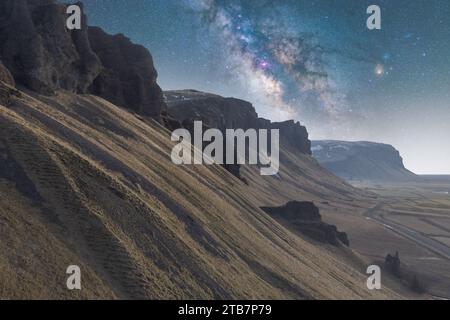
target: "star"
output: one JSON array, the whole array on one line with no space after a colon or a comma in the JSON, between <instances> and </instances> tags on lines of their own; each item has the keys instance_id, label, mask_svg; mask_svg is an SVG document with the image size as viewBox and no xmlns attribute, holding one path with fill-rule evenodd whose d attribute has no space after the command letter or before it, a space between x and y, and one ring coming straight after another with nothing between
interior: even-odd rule
<instances>
[{"instance_id":1,"label":"star","mask_svg":"<svg viewBox=\"0 0 450 320\"><path fill-rule=\"evenodd\" d=\"M385 70L383 65L381 64L377 64L374 71L376 75L380 77L384 75L385 74Z\"/></svg>"}]
</instances>

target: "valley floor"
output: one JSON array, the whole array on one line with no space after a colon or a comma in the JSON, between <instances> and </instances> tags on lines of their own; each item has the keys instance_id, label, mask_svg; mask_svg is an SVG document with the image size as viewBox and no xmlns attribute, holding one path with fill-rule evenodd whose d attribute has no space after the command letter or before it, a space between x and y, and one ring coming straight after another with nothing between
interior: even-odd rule
<instances>
[{"instance_id":1,"label":"valley floor","mask_svg":"<svg viewBox=\"0 0 450 320\"><path fill-rule=\"evenodd\" d=\"M419 181L400 184L386 183L385 184L364 182L355 183L356 186L374 194L373 202L369 208L358 212L359 216L352 219L342 219L343 215L337 215L332 212L343 208L326 208L326 219L345 227L349 234L352 247L369 261L381 261L390 253L399 252L402 263L406 264L412 271L416 273L428 292L435 297L450 298L450 176L423 176ZM373 241L374 237L380 241Z\"/></svg>"}]
</instances>

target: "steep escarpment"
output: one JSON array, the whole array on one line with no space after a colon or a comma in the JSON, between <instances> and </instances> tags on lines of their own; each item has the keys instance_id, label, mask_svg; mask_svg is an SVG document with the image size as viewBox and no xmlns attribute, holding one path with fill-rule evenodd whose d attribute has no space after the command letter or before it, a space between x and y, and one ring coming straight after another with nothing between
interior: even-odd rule
<instances>
[{"instance_id":1,"label":"steep escarpment","mask_svg":"<svg viewBox=\"0 0 450 320\"><path fill-rule=\"evenodd\" d=\"M414 180L417 176L405 168L402 157L398 151L393 146L385 144L369 142L324 141L313 141L313 149L314 157L325 167L344 179L351 180L396 181Z\"/></svg>"},{"instance_id":2,"label":"steep escarpment","mask_svg":"<svg viewBox=\"0 0 450 320\"><path fill-rule=\"evenodd\" d=\"M98 58L90 48L87 34L86 19L82 19L83 23L81 30L70 31L66 29L66 7L51 0L5 0L0 3L0 40L2 44L0 48L0 56L3 62L12 74L17 82L34 91L45 94L53 94L55 90L62 89L74 92L84 93L100 71L101 64Z\"/></svg>"},{"instance_id":3,"label":"steep escarpment","mask_svg":"<svg viewBox=\"0 0 450 320\"><path fill-rule=\"evenodd\" d=\"M100 96L117 105L123 106L126 108L143 115L159 118L160 114L165 108L162 91L156 82L157 74L152 57L147 49L142 46L134 44L126 37L120 34L112 36L106 33L101 29L97 27L89 27L88 32L89 36L89 40L94 51L100 59L103 67L100 73L93 82L89 89L90 93Z\"/></svg>"},{"instance_id":4,"label":"steep escarpment","mask_svg":"<svg viewBox=\"0 0 450 320\"><path fill-rule=\"evenodd\" d=\"M305 127L301 126L299 122L289 121L279 123L264 119L259 118L253 105L249 102L234 98L227 98L212 94L191 90L182 90L178 91L166 91L165 94L169 114L176 118L181 122L203 121L204 124L212 128L216 128L223 131L227 129L280 129L280 143L284 144L288 144L300 153L305 154L311 154L308 133Z\"/></svg>"},{"instance_id":5,"label":"steep escarpment","mask_svg":"<svg viewBox=\"0 0 450 320\"><path fill-rule=\"evenodd\" d=\"M116 104L147 116L158 118L165 107L160 87L156 84L157 76L150 53L144 47L136 45L122 35L111 36L105 33L100 29L87 26L87 18L83 16L81 30L67 30L66 25L66 6L51 0L2 0L0 4L0 59L18 84L40 94L51 95L61 89L76 93L94 93Z\"/></svg>"}]
</instances>

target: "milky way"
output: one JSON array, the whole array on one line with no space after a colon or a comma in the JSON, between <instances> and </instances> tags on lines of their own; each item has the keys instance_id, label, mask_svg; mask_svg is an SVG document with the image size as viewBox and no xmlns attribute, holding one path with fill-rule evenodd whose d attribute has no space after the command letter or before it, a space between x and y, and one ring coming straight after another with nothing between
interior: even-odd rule
<instances>
[{"instance_id":1,"label":"milky way","mask_svg":"<svg viewBox=\"0 0 450 320\"><path fill-rule=\"evenodd\" d=\"M260 115L273 120L295 119L305 125L313 139L367 140L392 144L401 151L409 170L425 173L450 172L448 140L450 133L450 21L450 0L276 0L89 0L83 2L91 23L101 26L111 33L124 33L135 42L145 45L152 52L159 75L159 83L165 89L190 88L240 98L252 102ZM382 30L370 31L366 28L367 6L378 3L382 13Z\"/></svg>"},{"instance_id":2,"label":"milky way","mask_svg":"<svg viewBox=\"0 0 450 320\"><path fill-rule=\"evenodd\" d=\"M205 23L221 37L224 45L227 67L232 69L237 79L259 103L267 107L271 117L280 120L305 117L308 110L325 121L343 120L341 116L346 112L345 96L338 92L333 81L325 69L324 50L312 33L302 32L288 27L283 21L272 16L270 10L262 13L259 17L249 16L245 9L241 5L211 0L191 0L184 3L203 14Z\"/></svg>"}]
</instances>

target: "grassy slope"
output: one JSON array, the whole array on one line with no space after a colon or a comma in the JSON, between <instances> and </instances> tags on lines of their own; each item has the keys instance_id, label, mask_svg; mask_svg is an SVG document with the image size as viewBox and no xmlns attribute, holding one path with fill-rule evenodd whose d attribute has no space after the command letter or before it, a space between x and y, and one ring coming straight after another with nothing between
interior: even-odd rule
<instances>
[{"instance_id":1,"label":"grassy slope","mask_svg":"<svg viewBox=\"0 0 450 320\"><path fill-rule=\"evenodd\" d=\"M211 298L378 298L399 297L388 290L369 292L365 287L365 278L355 269L337 259L336 254L306 241L288 231L259 210L256 192L247 195L241 191L249 189L219 166L179 167L169 161L172 144L167 131L158 124L135 116L97 97L62 94L52 98L32 97L23 93L10 108L0 107L0 151L13 167L24 174L20 181L12 181L0 176L0 298ZM65 289L65 269L70 264L80 265L83 273L83 291L72 293Z\"/></svg>"}]
</instances>

